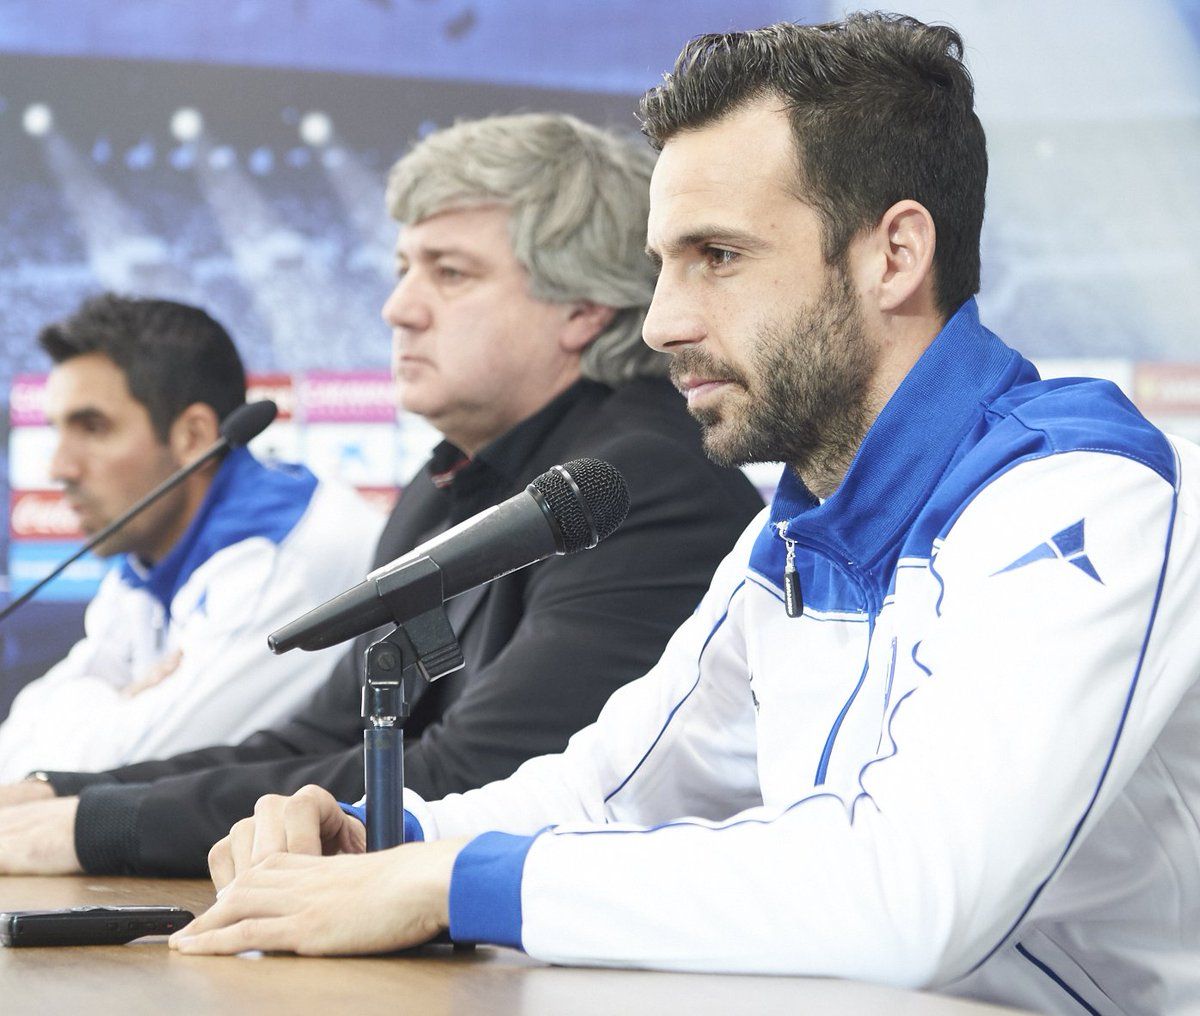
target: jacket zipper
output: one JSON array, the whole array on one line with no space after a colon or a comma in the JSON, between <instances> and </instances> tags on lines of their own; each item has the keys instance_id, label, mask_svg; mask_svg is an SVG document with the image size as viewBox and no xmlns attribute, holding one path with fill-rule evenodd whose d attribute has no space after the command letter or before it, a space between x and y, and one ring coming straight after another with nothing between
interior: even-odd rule
<instances>
[{"instance_id":1,"label":"jacket zipper","mask_svg":"<svg viewBox=\"0 0 1200 1016\"><path fill-rule=\"evenodd\" d=\"M774 524L778 536L785 543L786 555L784 579L785 607L788 617L800 617L803 611L800 580L795 562L795 554L798 541L791 538L786 533L787 521L782 521ZM867 664L864 660L864 668L859 680L832 726L818 764L815 785L820 786L825 783L830 757L843 721L859 692L867 671ZM843 561L847 574L860 589L867 605L869 628L866 657L869 661L871 641L873 636L875 616L878 609L862 580L855 573L853 563L843 558L835 558L829 551L810 540L805 540L804 545L833 561Z\"/></svg>"},{"instance_id":2,"label":"jacket zipper","mask_svg":"<svg viewBox=\"0 0 1200 1016\"><path fill-rule=\"evenodd\" d=\"M800 582L795 561L796 542L786 535L786 522L780 521L776 526L778 534L785 544L786 550L786 556L784 578L785 609L788 617L795 618L802 616L803 612L803 602Z\"/></svg>"}]
</instances>

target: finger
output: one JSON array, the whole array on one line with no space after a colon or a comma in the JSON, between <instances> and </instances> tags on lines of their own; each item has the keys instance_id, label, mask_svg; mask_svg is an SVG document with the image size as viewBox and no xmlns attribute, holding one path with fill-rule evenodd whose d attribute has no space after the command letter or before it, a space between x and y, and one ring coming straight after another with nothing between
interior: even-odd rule
<instances>
[{"instance_id":1,"label":"finger","mask_svg":"<svg viewBox=\"0 0 1200 1016\"><path fill-rule=\"evenodd\" d=\"M277 795L265 795L256 802L254 813L254 833L248 860L250 865L258 864L264 857L287 850L287 832L285 826L285 810L290 799ZM245 869L239 868L239 873Z\"/></svg>"},{"instance_id":2,"label":"finger","mask_svg":"<svg viewBox=\"0 0 1200 1016\"><path fill-rule=\"evenodd\" d=\"M236 874L233 858L230 836L227 836L212 846L208 855L208 863L210 874L216 891L220 894L234 878Z\"/></svg>"},{"instance_id":3,"label":"finger","mask_svg":"<svg viewBox=\"0 0 1200 1016\"><path fill-rule=\"evenodd\" d=\"M218 928L230 926L244 920L283 916L295 912L302 903L303 896L296 892L294 884L284 883L278 888L262 885L254 878L258 869L253 870L235 881L215 904L169 938L169 942Z\"/></svg>"},{"instance_id":4,"label":"finger","mask_svg":"<svg viewBox=\"0 0 1200 1016\"><path fill-rule=\"evenodd\" d=\"M251 950L274 951L294 951L295 946L297 918L290 917L279 917L247 919L229 926L187 935L171 939L171 946L184 954L230 955Z\"/></svg>"},{"instance_id":5,"label":"finger","mask_svg":"<svg viewBox=\"0 0 1200 1016\"><path fill-rule=\"evenodd\" d=\"M312 855L319 856L323 853L323 834L320 798L313 794L304 792L309 788L305 788L284 802L282 822L285 840L282 848L290 854Z\"/></svg>"},{"instance_id":6,"label":"finger","mask_svg":"<svg viewBox=\"0 0 1200 1016\"><path fill-rule=\"evenodd\" d=\"M254 842L256 822L254 818L247 818L239 821L231 828L229 836L234 877L250 868L252 863L251 858Z\"/></svg>"},{"instance_id":7,"label":"finger","mask_svg":"<svg viewBox=\"0 0 1200 1016\"><path fill-rule=\"evenodd\" d=\"M235 919L226 917L226 912L223 908L224 899L218 899L214 905L180 929L168 937L168 945L173 948L181 938L192 936L204 931L234 923Z\"/></svg>"},{"instance_id":8,"label":"finger","mask_svg":"<svg viewBox=\"0 0 1200 1016\"><path fill-rule=\"evenodd\" d=\"M365 825L357 819L349 815L345 815L337 846L338 852L345 854L361 854L366 852L366 834Z\"/></svg>"},{"instance_id":9,"label":"finger","mask_svg":"<svg viewBox=\"0 0 1200 1016\"><path fill-rule=\"evenodd\" d=\"M347 817L334 796L323 788L316 785L307 785L297 792L293 800L305 800L314 808L322 853L335 853L339 848L342 832Z\"/></svg>"}]
</instances>

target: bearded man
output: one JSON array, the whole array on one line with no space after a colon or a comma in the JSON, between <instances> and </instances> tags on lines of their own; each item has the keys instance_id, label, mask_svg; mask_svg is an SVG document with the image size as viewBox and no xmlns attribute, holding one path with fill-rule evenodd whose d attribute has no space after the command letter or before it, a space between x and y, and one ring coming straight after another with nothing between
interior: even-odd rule
<instances>
[{"instance_id":1,"label":"bearded man","mask_svg":"<svg viewBox=\"0 0 1200 1016\"><path fill-rule=\"evenodd\" d=\"M1200 628L1192 617L1200 588L1200 449L1156 431L1110 383L1089 380L1041 381L1032 365L981 325L975 303L986 168L984 139L956 32L891 15L857 15L842 23L700 37L685 49L669 79L643 99L644 129L662 151L652 180L648 246L661 271L643 334L651 346L674 356L674 373L719 460L784 458L788 465L772 503L720 566L704 600L647 676L619 691L562 754L531 760L509 779L434 803L407 796L419 842L364 854L361 814L316 790L262 804L211 856L221 900L172 942L185 953L290 948L307 954L395 950L447 929L455 940L502 943L555 963L843 977L948 990L1046 1012L1194 1012L1200 1003L1200 851L1195 829L1200 809Z\"/></svg>"}]
</instances>

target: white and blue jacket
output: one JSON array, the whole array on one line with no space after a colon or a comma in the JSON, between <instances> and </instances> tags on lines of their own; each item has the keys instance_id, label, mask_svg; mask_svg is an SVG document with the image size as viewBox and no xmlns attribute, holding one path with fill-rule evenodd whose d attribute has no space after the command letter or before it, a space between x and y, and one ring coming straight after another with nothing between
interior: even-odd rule
<instances>
[{"instance_id":1,"label":"white and blue jacket","mask_svg":"<svg viewBox=\"0 0 1200 1016\"><path fill-rule=\"evenodd\" d=\"M19 779L33 769L93 771L214 744L235 742L293 713L328 676L340 651L272 656L265 638L276 627L363 578L384 520L348 489L321 483L303 466L265 467L243 448L227 454L189 528L167 555L148 570L130 556L108 572L85 615L85 636L63 661L21 691L0 730L0 782ZM130 690L178 650L180 664L161 682L131 695Z\"/></svg>"},{"instance_id":2,"label":"white and blue jacket","mask_svg":"<svg viewBox=\"0 0 1200 1016\"><path fill-rule=\"evenodd\" d=\"M1156 431L1108 382L1040 379L1032 366L980 325L972 300L948 322L873 424L839 490L820 505L791 475L719 569L704 600L647 676L615 694L596 723L576 735L564 754L533 759L505 781L430 804L408 797L410 836L474 838L457 859L449 895L454 938L506 944L552 962L691 970L826 975L952 991L1058 1013L1180 1013L1200 1007L1200 548L1200 450ZM788 617L783 590L788 544L792 544L804 613Z\"/></svg>"}]
</instances>

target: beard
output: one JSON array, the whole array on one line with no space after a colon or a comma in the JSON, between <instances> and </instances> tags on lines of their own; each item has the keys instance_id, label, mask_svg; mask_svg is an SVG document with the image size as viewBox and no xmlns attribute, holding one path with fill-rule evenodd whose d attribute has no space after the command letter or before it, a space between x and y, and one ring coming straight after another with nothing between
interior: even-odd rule
<instances>
[{"instance_id":1,"label":"beard","mask_svg":"<svg viewBox=\"0 0 1200 1016\"><path fill-rule=\"evenodd\" d=\"M788 320L769 323L758 330L749 371L716 360L699 348L687 348L674 355L670 374L677 384L687 374L728 379L744 390L726 394L716 405L699 406L691 411L702 427L706 454L720 465L739 466L756 462L785 462L804 478L814 493L832 476L836 485L851 461L869 425L868 401L877 358L866 336L860 309L844 272L834 266L819 297L801 308Z\"/></svg>"}]
</instances>

